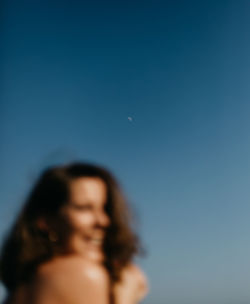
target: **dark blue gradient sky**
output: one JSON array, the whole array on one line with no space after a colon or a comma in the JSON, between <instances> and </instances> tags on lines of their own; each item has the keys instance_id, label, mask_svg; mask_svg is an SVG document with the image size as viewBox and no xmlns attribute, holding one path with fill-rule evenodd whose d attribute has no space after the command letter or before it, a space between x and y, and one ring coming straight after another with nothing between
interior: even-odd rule
<instances>
[{"instance_id":1,"label":"dark blue gradient sky","mask_svg":"<svg viewBox=\"0 0 250 304\"><path fill-rule=\"evenodd\" d=\"M151 292L144 304L250 304L250 298L250 186L250 134L250 94L250 1L44 1L1 1L1 59L3 84L1 88L0 121L1 130L0 169L1 185L0 225L1 237L6 232L34 179L43 168L51 164L80 159L87 160L103 164L112 170L117 176L139 215L141 235L148 250L148 257L140 262L151 280Z\"/></svg>"}]
</instances>

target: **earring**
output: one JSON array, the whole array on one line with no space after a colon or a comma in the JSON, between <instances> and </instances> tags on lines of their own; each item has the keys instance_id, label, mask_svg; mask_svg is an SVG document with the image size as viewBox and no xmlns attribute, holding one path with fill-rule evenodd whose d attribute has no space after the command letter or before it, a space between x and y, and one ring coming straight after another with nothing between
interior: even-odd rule
<instances>
[{"instance_id":1,"label":"earring","mask_svg":"<svg viewBox=\"0 0 250 304\"><path fill-rule=\"evenodd\" d=\"M56 242L58 241L58 237L56 233L50 230L48 234L48 237L50 241L55 243Z\"/></svg>"}]
</instances>

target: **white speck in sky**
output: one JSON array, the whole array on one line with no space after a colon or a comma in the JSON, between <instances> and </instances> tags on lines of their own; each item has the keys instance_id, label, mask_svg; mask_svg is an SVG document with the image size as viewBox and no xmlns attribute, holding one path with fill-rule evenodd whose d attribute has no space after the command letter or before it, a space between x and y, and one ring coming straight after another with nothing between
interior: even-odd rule
<instances>
[{"instance_id":1,"label":"white speck in sky","mask_svg":"<svg viewBox=\"0 0 250 304\"><path fill-rule=\"evenodd\" d=\"M133 120L133 118L129 116L128 119L131 123Z\"/></svg>"}]
</instances>

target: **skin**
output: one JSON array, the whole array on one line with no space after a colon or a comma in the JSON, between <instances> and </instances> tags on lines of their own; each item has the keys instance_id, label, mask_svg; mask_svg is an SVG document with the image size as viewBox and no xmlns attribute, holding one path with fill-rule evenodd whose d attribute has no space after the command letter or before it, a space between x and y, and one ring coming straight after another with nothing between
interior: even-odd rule
<instances>
[{"instance_id":1,"label":"skin","mask_svg":"<svg viewBox=\"0 0 250 304\"><path fill-rule=\"evenodd\" d=\"M71 183L71 202L64 207L61 212L71 231L70 237L66 245L66 249L67 253L71 253L79 255L85 259L93 262L100 263L104 262L104 257L102 248L104 239L106 233L106 229L110 224L110 219L105 211L106 197L106 185L100 178L78 178Z\"/></svg>"},{"instance_id":2,"label":"skin","mask_svg":"<svg viewBox=\"0 0 250 304\"><path fill-rule=\"evenodd\" d=\"M110 283L108 274L103 265L105 258L102 248L106 230L110 223L109 217L105 211L106 198L107 196L105 183L99 178L82 177L74 180L71 184L71 199L69 203L61 209L61 215L68 226L70 233L65 245L63 254L43 264L38 268L36 278L31 286L21 286L11 302L11 304L25 304L29 303L38 304L109 304L109 299ZM146 278L138 266L131 264L124 269L122 273L120 282L112 286L116 304L136 304L144 298L148 290ZM44 223L38 223L44 227Z\"/></svg>"}]
</instances>

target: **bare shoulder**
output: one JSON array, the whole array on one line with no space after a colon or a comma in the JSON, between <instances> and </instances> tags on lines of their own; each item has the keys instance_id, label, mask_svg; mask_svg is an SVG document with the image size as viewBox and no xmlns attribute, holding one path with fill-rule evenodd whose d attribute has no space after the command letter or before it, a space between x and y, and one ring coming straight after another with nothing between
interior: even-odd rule
<instances>
[{"instance_id":1,"label":"bare shoulder","mask_svg":"<svg viewBox=\"0 0 250 304\"><path fill-rule=\"evenodd\" d=\"M84 259L80 257L76 256L70 257L62 257L54 259L48 262L41 265L38 269L37 275L42 278L42 277L51 278L55 278L59 276L66 275L73 277L75 276L79 278L87 278L95 281L96 280L108 281L108 274L104 267L100 265Z\"/></svg>"},{"instance_id":2,"label":"bare shoulder","mask_svg":"<svg viewBox=\"0 0 250 304\"><path fill-rule=\"evenodd\" d=\"M83 304L88 303L104 304L108 303L109 283L109 276L105 269L100 265L90 262L78 257L65 257L55 259L40 266L37 272L37 277L36 282L42 292L47 291L52 291L53 295L59 299L61 303Z\"/></svg>"}]
</instances>

